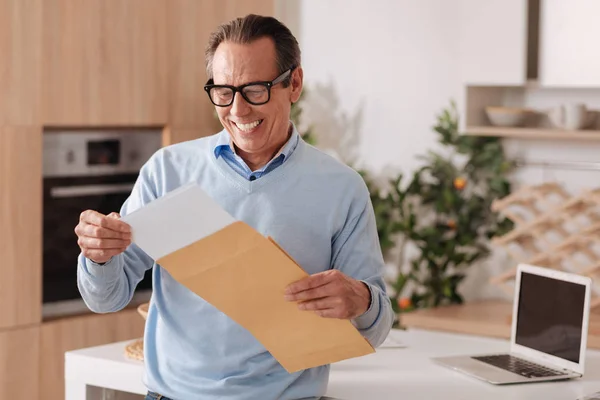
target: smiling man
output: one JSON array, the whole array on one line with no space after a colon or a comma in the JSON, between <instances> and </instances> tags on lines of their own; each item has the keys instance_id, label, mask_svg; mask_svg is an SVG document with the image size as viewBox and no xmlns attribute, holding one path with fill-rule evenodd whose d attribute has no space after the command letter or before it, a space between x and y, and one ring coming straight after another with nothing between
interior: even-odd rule
<instances>
[{"instance_id":1,"label":"smiling man","mask_svg":"<svg viewBox=\"0 0 600 400\"><path fill-rule=\"evenodd\" d=\"M381 345L391 328L392 313L382 277L383 262L370 197L362 178L353 170L304 142L290 119L291 105L299 99L302 90L303 76L299 46L291 32L275 18L250 15L221 25L210 37L206 53L207 74L210 78L204 88L215 107L224 130L216 135L163 148L146 163L130 196L119 212L106 216L92 210L85 211L75 229L82 252L78 261L78 282L81 294L90 309L97 312L114 312L126 306L147 269L153 268L153 293L145 330L145 382L149 390L147 399L245 399L252 400L318 398L326 393L329 365L289 374L251 334L176 281L131 241L130 227L119 218L187 183L195 182L233 216L276 240L311 276L282 290L284 298L298 304L299 309L328 318L348 318L374 347Z\"/></svg>"}]
</instances>

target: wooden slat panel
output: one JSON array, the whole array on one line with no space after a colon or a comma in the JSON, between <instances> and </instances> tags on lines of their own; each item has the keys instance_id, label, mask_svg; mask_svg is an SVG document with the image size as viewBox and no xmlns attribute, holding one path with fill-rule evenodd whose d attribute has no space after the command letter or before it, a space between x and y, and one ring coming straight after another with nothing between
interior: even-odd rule
<instances>
[{"instance_id":1,"label":"wooden slat panel","mask_svg":"<svg viewBox=\"0 0 600 400\"><path fill-rule=\"evenodd\" d=\"M0 127L0 228L0 277L0 328L28 325L41 321L41 286L42 264L41 254L42 238L42 128L18 128Z\"/></svg>"},{"instance_id":2,"label":"wooden slat panel","mask_svg":"<svg viewBox=\"0 0 600 400\"><path fill-rule=\"evenodd\" d=\"M44 393L44 400L64 400L64 353L67 351L142 337L144 329L144 320L133 308L116 313L110 314L95 314L57 320L43 323L41 330L41 336L40 387L41 393Z\"/></svg>"},{"instance_id":3,"label":"wooden slat panel","mask_svg":"<svg viewBox=\"0 0 600 400\"><path fill-rule=\"evenodd\" d=\"M39 399L46 397L39 397L39 385L35 371L38 371L39 359L39 326L34 326L16 330L0 331L0 399Z\"/></svg>"},{"instance_id":4,"label":"wooden slat panel","mask_svg":"<svg viewBox=\"0 0 600 400\"><path fill-rule=\"evenodd\" d=\"M114 125L165 125L167 117L166 27L165 22L166 0L46 0L44 4L43 121L45 125L109 126Z\"/></svg>"},{"instance_id":5,"label":"wooden slat panel","mask_svg":"<svg viewBox=\"0 0 600 400\"><path fill-rule=\"evenodd\" d=\"M40 110L39 101L41 89L41 57L42 25L41 21L42 9L42 0L0 0L0 126L7 125L39 125L40 117Z\"/></svg>"},{"instance_id":6,"label":"wooden slat panel","mask_svg":"<svg viewBox=\"0 0 600 400\"><path fill-rule=\"evenodd\" d=\"M274 7L273 0L257 0L253 1L231 0L170 0L167 12L168 40L169 96L169 125L176 128L199 128L206 132L215 133L222 128L214 114L214 108L203 89L206 79L204 51L210 34L219 24L235 17L242 16L252 12L272 16Z\"/></svg>"}]
</instances>

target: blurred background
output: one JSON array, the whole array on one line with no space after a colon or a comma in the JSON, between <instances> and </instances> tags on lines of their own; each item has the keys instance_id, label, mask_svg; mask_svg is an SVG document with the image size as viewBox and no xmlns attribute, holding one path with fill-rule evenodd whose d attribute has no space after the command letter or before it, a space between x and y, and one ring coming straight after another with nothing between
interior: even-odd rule
<instances>
[{"instance_id":1,"label":"blurred background","mask_svg":"<svg viewBox=\"0 0 600 400\"><path fill-rule=\"evenodd\" d=\"M599 230L600 124L600 55L598 51L600 2L593 0L136 0L0 0L0 397L14 399L64 399L64 355L66 351L142 337L145 322L135 309L151 297L151 280L143 280L129 309L108 316L89 313L76 288L76 258L79 252L73 230L82 210L118 211L144 162L160 147L213 134L222 129L202 88L205 82L204 49L210 32L223 22L250 13L277 16L293 31L301 46L306 89L292 116L306 140L356 169L364 176L375 209L391 298L398 316L397 326L432 326L443 330L459 324L472 333L508 337L514 264L529 262L593 276L600 270ZM501 309L498 320L478 318ZM590 345L600 345L600 338L591 337Z\"/></svg>"}]
</instances>

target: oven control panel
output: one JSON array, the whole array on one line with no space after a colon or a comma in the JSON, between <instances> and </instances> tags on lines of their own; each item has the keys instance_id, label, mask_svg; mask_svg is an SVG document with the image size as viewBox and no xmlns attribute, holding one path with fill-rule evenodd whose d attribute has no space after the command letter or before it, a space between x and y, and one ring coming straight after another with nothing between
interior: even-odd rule
<instances>
[{"instance_id":1,"label":"oven control panel","mask_svg":"<svg viewBox=\"0 0 600 400\"><path fill-rule=\"evenodd\" d=\"M58 177L104 175L131 173L137 173L144 164L162 146L162 131L159 129L149 130L98 130L88 131L80 130L58 131L45 131L43 138L43 177Z\"/></svg>"}]
</instances>

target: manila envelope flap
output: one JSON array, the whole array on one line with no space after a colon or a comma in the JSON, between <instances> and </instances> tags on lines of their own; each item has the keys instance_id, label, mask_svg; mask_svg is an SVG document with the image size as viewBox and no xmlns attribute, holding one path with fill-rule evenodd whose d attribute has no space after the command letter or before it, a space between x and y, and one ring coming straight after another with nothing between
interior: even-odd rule
<instances>
[{"instance_id":1,"label":"manila envelope flap","mask_svg":"<svg viewBox=\"0 0 600 400\"><path fill-rule=\"evenodd\" d=\"M290 373L351 358L373 353L374 349L348 320L322 318L311 312L298 310L296 303L285 301L283 291L288 284L308 276L275 242L264 237L243 222L236 222L216 233L157 260L175 279L221 311L249 331L280 363Z\"/></svg>"},{"instance_id":2,"label":"manila envelope flap","mask_svg":"<svg viewBox=\"0 0 600 400\"><path fill-rule=\"evenodd\" d=\"M241 254L254 247L265 238L244 222L237 221L214 233L206 237L167 255L157 260L158 264L167 269L171 276L179 282L183 284L187 279L195 276L222 264L226 259L236 258Z\"/></svg>"}]
</instances>

